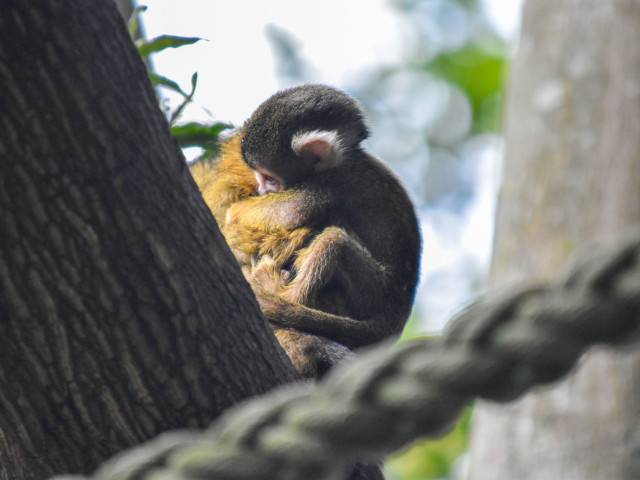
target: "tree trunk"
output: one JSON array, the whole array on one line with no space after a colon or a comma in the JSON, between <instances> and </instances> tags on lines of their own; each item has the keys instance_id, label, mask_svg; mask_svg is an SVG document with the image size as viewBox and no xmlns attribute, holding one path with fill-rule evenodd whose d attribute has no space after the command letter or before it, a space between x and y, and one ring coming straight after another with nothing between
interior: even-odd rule
<instances>
[{"instance_id":1,"label":"tree trunk","mask_svg":"<svg viewBox=\"0 0 640 480\"><path fill-rule=\"evenodd\" d=\"M640 222L640 18L640 2L636 0L536 0L525 3L522 37L511 75L511 88L507 114L506 165L498 215L492 281L494 285L528 278L557 279L574 252L595 241L609 242ZM471 476L472 480L531 479L550 480L628 479L640 477L640 355L597 352L589 355L572 378L547 391L532 394L508 407L478 404L473 422Z\"/></svg>"},{"instance_id":2,"label":"tree trunk","mask_svg":"<svg viewBox=\"0 0 640 480\"><path fill-rule=\"evenodd\" d=\"M112 1L6 0L0 15L0 374L0 480L40 479L63 472L87 472L111 455L169 429L206 426L226 407L294 378L292 367L260 313L258 306L194 184L158 106L142 64Z\"/></svg>"}]
</instances>

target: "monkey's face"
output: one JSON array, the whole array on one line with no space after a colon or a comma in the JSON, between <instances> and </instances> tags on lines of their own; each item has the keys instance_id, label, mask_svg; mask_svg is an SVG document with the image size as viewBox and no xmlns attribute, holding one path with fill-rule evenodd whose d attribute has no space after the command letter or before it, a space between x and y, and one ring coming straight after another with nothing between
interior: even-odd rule
<instances>
[{"instance_id":1,"label":"monkey's face","mask_svg":"<svg viewBox=\"0 0 640 480\"><path fill-rule=\"evenodd\" d=\"M364 123L362 110L352 98L336 89L322 85L303 85L276 93L260 105L243 126L241 149L243 158L252 169L260 174L277 180L281 189L289 188L306 177L332 167L342 159L366 137L368 133ZM266 178L260 177L257 181L262 182L263 190L268 191L276 186Z\"/></svg>"},{"instance_id":2,"label":"monkey's face","mask_svg":"<svg viewBox=\"0 0 640 480\"><path fill-rule=\"evenodd\" d=\"M364 123L362 111L355 101L340 91L323 85L304 85L277 93L262 103L244 124L241 152L245 161L256 173L259 194L287 189L306 178L335 166L366 137L368 132Z\"/></svg>"},{"instance_id":3,"label":"monkey's face","mask_svg":"<svg viewBox=\"0 0 640 480\"><path fill-rule=\"evenodd\" d=\"M292 135L289 148L278 151L274 154L268 151L263 151L259 157L253 156L250 152L245 153L245 161L253 169L258 186L257 190L259 195L284 190L309 177L338 165L345 155L341 148L341 143L338 131L311 130L313 131L302 130Z\"/></svg>"},{"instance_id":4,"label":"monkey's face","mask_svg":"<svg viewBox=\"0 0 640 480\"><path fill-rule=\"evenodd\" d=\"M268 151L263 151L258 155L248 152L242 156L245 161L253 171L257 182L257 194L262 195L272 192L278 192L291 187L305 178L312 173L312 166L292 153L289 154L277 152L276 154Z\"/></svg>"},{"instance_id":5,"label":"monkey's face","mask_svg":"<svg viewBox=\"0 0 640 480\"><path fill-rule=\"evenodd\" d=\"M258 195L263 195L272 192L281 192L284 188L284 182L275 175L263 169L255 169L254 173L257 183L257 191Z\"/></svg>"}]
</instances>

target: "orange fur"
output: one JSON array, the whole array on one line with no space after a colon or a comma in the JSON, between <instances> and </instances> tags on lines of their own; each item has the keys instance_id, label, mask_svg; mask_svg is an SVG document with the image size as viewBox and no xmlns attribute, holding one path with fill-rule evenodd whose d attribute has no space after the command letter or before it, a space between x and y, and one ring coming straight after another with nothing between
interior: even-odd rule
<instances>
[{"instance_id":1,"label":"orange fur","mask_svg":"<svg viewBox=\"0 0 640 480\"><path fill-rule=\"evenodd\" d=\"M222 154L215 162L199 162L191 168L192 175L201 192L206 203L211 210L219 225L223 224L227 210L232 204L256 194L256 182L253 172L242 160L240 149L241 135L236 135L222 145Z\"/></svg>"}]
</instances>

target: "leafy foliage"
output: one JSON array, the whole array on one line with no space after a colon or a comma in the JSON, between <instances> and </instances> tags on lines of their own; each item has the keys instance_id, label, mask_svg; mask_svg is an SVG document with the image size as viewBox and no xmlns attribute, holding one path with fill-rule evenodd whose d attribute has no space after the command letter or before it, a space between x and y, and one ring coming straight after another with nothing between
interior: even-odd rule
<instances>
[{"instance_id":1,"label":"leafy foliage","mask_svg":"<svg viewBox=\"0 0 640 480\"><path fill-rule=\"evenodd\" d=\"M173 126L178 118L180 117L185 108L192 100L196 90L197 84L198 76L197 72L193 72L191 79L191 89L190 93L185 95L183 92L184 99L182 103L172 112L170 119L170 124Z\"/></svg>"},{"instance_id":2,"label":"leafy foliage","mask_svg":"<svg viewBox=\"0 0 640 480\"><path fill-rule=\"evenodd\" d=\"M197 37L185 37L173 35L161 35L152 39L138 38L135 43L139 53L145 62L150 81L154 87L162 87L183 97L181 103L173 110L165 109L171 128L171 133L182 148L195 147L202 149L202 153L196 160L212 158L217 154L220 140L220 134L226 130L233 128L231 124L220 122L205 123L201 122L190 122L182 124L177 123L185 109L192 102L197 89L198 73L194 72L191 77L191 84L189 92L185 91L176 81L153 70L150 60L151 55L158 53L170 48L179 48L192 45L204 39ZM147 6L137 6L129 21L129 31L133 39L140 31L139 15L147 10Z\"/></svg>"},{"instance_id":3,"label":"leafy foliage","mask_svg":"<svg viewBox=\"0 0 640 480\"><path fill-rule=\"evenodd\" d=\"M154 87L161 86L166 88L177 93L186 98L190 95L179 86L179 84L173 80L169 78L159 74L151 70L148 71L151 82Z\"/></svg>"},{"instance_id":4,"label":"leafy foliage","mask_svg":"<svg viewBox=\"0 0 640 480\"><path fill-rule=\"evenodd\" d=\"M151 54L160 52L168 48L177 48L188 45L191 45L204 39L197 37L185 37L169 35L162 35L149 40L142 39L137 43L137 47L140 54L143 58L148 58Z\"/></svg>"},{"instance_id":5,"label":"leafy foliage","mask_svg":"<svg viewBox=\"0 0 640 480\"><path fill-rule=\"evenodd\" d=\"M205 124L198 122L189 122L182 124L173 126L171 129L172 134L177 141L181 148L198 147L202 148L204 151L200 158L211 158L217 154L219 143L219 137L222 132L232 128L231 124L219 122L209 124Z\"/></svg>"}]
</instances>

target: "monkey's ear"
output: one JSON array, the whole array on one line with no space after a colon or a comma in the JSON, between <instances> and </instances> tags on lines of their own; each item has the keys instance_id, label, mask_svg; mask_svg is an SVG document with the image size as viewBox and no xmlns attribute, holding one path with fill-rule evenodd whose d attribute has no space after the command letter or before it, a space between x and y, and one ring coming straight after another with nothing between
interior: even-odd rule
<instances>
[{"instance_id":1,"label":"monkey's ear","mask_svg":"<svg viewBox=\"0 0 640 480\"><path fill-rule=\"evenodd\" d=\"M314 171L319 172L331 168L337 165L341 162L344 155L344 149L338 131L334 130L330 131L324 130L315 130L311 131L299 132L293 135L291 143L291 147L296 154L303 158L311 158L314 162Z\"/></svg>"}]
</instances>

